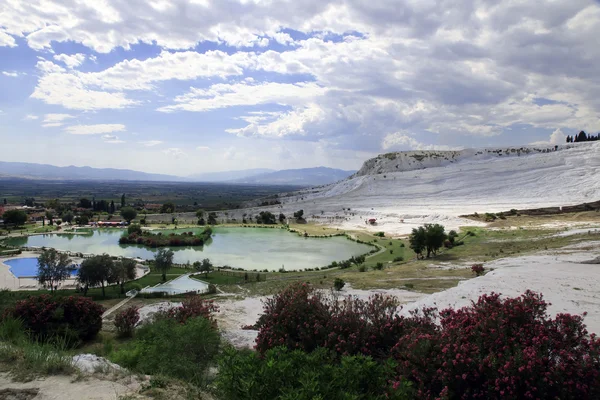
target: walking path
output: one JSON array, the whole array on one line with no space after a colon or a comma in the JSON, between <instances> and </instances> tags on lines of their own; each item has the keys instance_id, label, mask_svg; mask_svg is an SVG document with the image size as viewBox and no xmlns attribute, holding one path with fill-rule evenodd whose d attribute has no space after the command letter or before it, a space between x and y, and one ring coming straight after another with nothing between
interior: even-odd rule
<instances>
[{"instance_id":1,"label":"walking path","mask_svg":"<svg viewBox=\"0 0 600 400\"><path fill-rule=\"evenodd\" d=\"M103 321L105 319L111 314L124 305L136 296L134 295L135 296L128 297L120 302L114 306L110 308L103 313L102 317Z\"/></svg>"}]
</instances>

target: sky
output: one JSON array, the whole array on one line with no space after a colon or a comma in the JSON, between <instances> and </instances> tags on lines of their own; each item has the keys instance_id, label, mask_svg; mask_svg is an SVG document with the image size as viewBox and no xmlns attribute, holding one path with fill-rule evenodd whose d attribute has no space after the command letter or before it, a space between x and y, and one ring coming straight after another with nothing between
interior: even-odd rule
<instances>
[{"instance_id":1,"label":"sky","mask_svg":"<svg viewBox=\"0 0 600 400\"><path fill-rule=\"evenodd\" d=\"M342 1L314 0L1 0L0 9L0 160L98 167L126 168L149 172L187 175L204 172L258 168L284 169L323 166L355 170L368 158L390 151L563 143L566 135L584 131L594 133L600 130L600 2L588 0L346 0Z\"/></svg>"}]
</instances>

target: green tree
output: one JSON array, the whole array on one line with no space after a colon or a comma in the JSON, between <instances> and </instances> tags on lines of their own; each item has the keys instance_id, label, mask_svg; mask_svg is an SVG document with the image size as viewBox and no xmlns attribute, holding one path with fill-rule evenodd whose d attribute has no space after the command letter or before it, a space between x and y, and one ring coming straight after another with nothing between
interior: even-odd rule
<instances>
[{"instance_id":1,"label":"green tree","mask_svg":"<svg viewBox=\"0 0 600 400\"><path fill-rule=\"evenodd\" d=\"M280 223L284 223L286 219L286 216L282 213L280 213L278 218Z\"/></svg>"},{"instance_id":2,"label":"green tree","mask_svg":"<svg viewBox=\"0 0 600 400\"><path fill-rule=\"evenodd\" d=\"M210 260L211 259L206 258L199 262L197 261L193 264L195 269L202 273L204 272L205 278L208 274L213 268L214 267Z\"/></svg>"},{"instance_id":3,"label":"green tree","mask_svg":"<svg viewBox=\"0 0 600 400\"><path fill-rule=\"evenodd\" d=\"M454 230L450 230L448 234L448 239L451 244L454 244L456 237L458 237L458 235L456 231Z\"/></svg>"},{"instance_id":4,"label":"green tree","mask_svg":"<svg viewBox=\"0 0 600 400\"><path fill-rule=\"evenodd\" d=\"M128 225L127 232L130 235L136 233L134 234L140 235L142 234L142 230L140 225L136 224L133 224L129 226Z\"/></svg>"},{"instance_id":5,"label":"green tree","mask_svg":"<svg viewBox=\"0 0 600 400\"><path fill-rule=\"evenodd\" d=\"M89 219L86 215L77 216L75 220L78 225L83 226L88 224L89 223Z\"/></svg>"},{"instance_id":6,"label":"green tree","mask_svg":"<svg viewBox=\"0 0 600 400\"><path fill-rule=\"evenodd\" d=\"M350 262L354 263L356 266L360 266L361 265L365 262L366 258L365 255L361 255L359 256L354 256L350 258Z\"/></svg>"},{"instance_id":7,"label":"green tree","mask_svg":"<svg viewBox=\"0 0 600 400\"><path fill-rule=\"evenodd\" d=\"M426 246L426 235L425 228L422 226L417 228L413 228L410 236L409 237L409 247L417 254L417 258L421 257L424 250Z\"/></svg>"},{"instance_id":8,"label":"green tree","mask_svg":"<svg viewBox=\"0 0 600 400\"><path fill-rule=\"evenodd\" d=\"M211 225L215 225L217 224L217 220L216 218L217 216L215 212L210 212L208 216L208 224Z\"/></svg>"},{"instance_id":9,"label":"green tree","mask_svg":"<svg viewBox=\"0 0 600 400\"><path fill-rule=\"evenodd\" d=\"M112 259L108 254L104 254L85 259L82 263L78 275L78 281L84 288L84 293L86 294L89 287L97 286L100 285L102 289L102 296L105 297L105 283L111 283L112 274L111 273L115 267Z\"/></svg>"},{"instance_id":10,"label":"green tree","mask_svg":"<svg viewBox=\"0 0 600 400\"><path fill-rule=\"evenodd\" d=\"M421 256L424 250L426 251L426 257L429 258L432 254L436 255L437 251L443 246L444 240L446 240L447 236L445 232L445 228L439 224L425 224L424 226L417 228L413 228L412 232L409 238L410 248L416 253L418 257Z\"/></svg>"},{"instance_id":11,"label":"green tree","mask_svg":"<svg viewBox=\"0 0 600 400\"><path fill-rule=\"evenodd\" d=\"M340 278L335 278L334 282L334 286L335 290L340 291L345 285L345 281Z\"/></svg>"},{"instance_id":12,"label":"green tree","mask_svg":"<svg viewBox=\"0 0 600 400\"><path fill-rule=\"evenodd\" d=\"M167 281L166 280L166 274L168 270L172 267L173 263L173 258L174 254L172 250L168 249L160 249L155 256L155 266L157 270L161 272L163 282Z\"/></svg>"},{"instance_id":13,"label":"green tree","mask_svg":"<svg viewBox=\"0 0 600 400\"><path fill-rule=\"evenodd\" d=\"M28 219L27 215L24 211L15 209L13 210L9 210L4 212L3 216L4 224L7 225L11 224L16 226L20 226L24 224Z\"/></svg>"},{"instance_id":14,"label":"green tree","mask_svg":"<svg viewBox=\"0 0 600 400\"><path fill-rule=\"evenodd\" d=\"M88 209L93 207L92 203L89 199L83 198L81 198L79 202L79 206L80 208L84 208Z\"/></svg>"},{"instance_id":15,"label":"green tree","mask_svg":"<svg viewBox=\"0 0 600 400\"><path fill-rule=\"evenodd\" d=\"M298 210L300 211L294 212L294 218L299 219L303 219L304 211L302 210Z\"/></svg>"},{"instance_id":16,"label":"green tree","mask_svg":"<svg viewBox=\"0 0 600 400\"><path fill-rule=\"evenodd\" d=\"M125 207L120 210L120 212L121 216L130 224L131 220L135 219L137 215L137 211L134 208L130 207Z\"/></svg>"},{"instance_id":17,"label":"green tree","mask_svg":"<svg viewBox=\"0 0 600 400\"><path fill-rule=\"evenodd\" d=\"M114 201L111 200L110 207L109 207L111 215L112 214L114 214L116 209Z\"/></svg>"},{"instance_id":18,"label":"green tree","mask_svg":"<svg viewBox=\"0 0 600 400\"><path fill-rule=\"evenodd\" d=\"M45 218L49 220L49 225L53 225L53 220L54 216L53 212L49 211L46 211L45 216Z\"/></svg>"},{"instance_id":19,"label":"green tree","mask_svg":"<svg viewBox=\"0 0 600 400\"><path fill-rule=\"evenodd\" d=\"M161 206L160 213L174 213L176 209L176 207L174 203L170 202L166 203L165 203Z\"/></svg>"},{"instance_id":20,"label":"green tree","mask_svg":"<svg viewBox=\"0 0 600 400\"><path fill-rule=\"evenodd\" d=\"M124 193L121 197L121 208L125 207L126 205L126 198ZM114 205L114 202L113 203Z\"/></svg>"},{"instance_id":21,"label":"green tree","mask_svg":"<svg viewBox=\"0 0 600 400\"><path fill-rule=\"evenodd\" d=\"M70 224L73 221L74 217L73 213L72 212L68 212L62 215L62 221L66 222Z\"/></svg>"},{"instance_id":22,"label":"green tree","mask_svg":"<svg viewBox=\"0 0 600 400\"><path fill-rule=\"evenodd\" d=\"M256 215L256 220L258 224L276 224L276 219L275 215L268 211L261 211L257 217Z\"/></svg>"},{"instance_id":23,"label":"green tree","mask_svg":"<svg viewBox=\"0 0 600 400\"><path fill-rule=\"evenodd\" d=\"M113 263L113 266L110 272L110 277L109 281L118 284L120 287L121 294L125 294L124 283L128 281L136 278L136 261L131 259L123 258Z\"/></svg>"},{"instance_id":24,"label":"green tree","mask_svg":"<svg viewBox=\"0 0 600 400\"><path fill-rule=\"evenodd\" d=\"M42 252L38 259L38 268L37 279L39 283L45 287L49 287L52 293L57 288L59 283L69 278L74 268L71 261L67 255L63 253L59 253L54 249L47 249Z\"/></svg>"}]
</instances>

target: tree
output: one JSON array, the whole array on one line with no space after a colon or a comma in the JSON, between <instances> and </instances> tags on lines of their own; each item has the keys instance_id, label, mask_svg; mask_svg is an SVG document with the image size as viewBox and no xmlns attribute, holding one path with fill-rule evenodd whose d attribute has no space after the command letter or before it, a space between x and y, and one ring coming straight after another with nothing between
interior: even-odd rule
<instances>
[{"instance_id":1,"label":"tree","mask_svg":"<svg viewBox=\"0 0 600 400\"><path fill-rule=\"evenodd\" d=\"M89 223L89 219L87 216L83 215L81 216L77 216L75 220L78 225L83 226L88 224Z\"/></svg>"},{"instance_id":2,"label":"tree","mask_svg":"<svg viewBox=\"0 0 600 400\"><path fill-rule=\"evenodd\" d=\"M116 208L114 203L115 202L111 200L110 207L110 213L113 214L115 213Z\"/></svg>"},{"instance_id":3,"label":"tree","mask_svg":"<svg viewBox=\"0 0 600 400\"><path fill-rule=\"evenodd\" d=\"M454 230L450 230L448 234L448 239L452 245L453 244L454 244L456 237L458 237L458 235L456 231Z\"/></svg>"},{"instance_id":4,"label":"tree","mask_svg":"<svg viewBox=\"0 0 600 400\"><path fill-rule=\"evenodd\" d=\"M53 225L53 221L54 215L51 211L46 211L45 216L45 218L49 220L49 225Z\"/></svg>"},{"instance_id":5,"label":"tree","mask_svg":"<svg viewBox=\"0 0 600 400\"><path fill-rule=\"evenodd\" d=\"M124 193L121 197L121 208L125 207L126 205L126 200L125 195ZM114 202L113 203L114 205Z\"/></svg>"},{"instance_id":6,"label":"tree","mask_svg":"<svg viewBox=\"0 0 600 400\"><path fill-rule=\"evenodd\" d=\"M334 283L334 287L336 291L341 291L341 290L345 285L345 281L340 278L335 278Z\"/></svg>"},{"instance_id":7,"label":"tree","mask_svg":"<svg viewBox=\"0 0 600 400\"><path fill-rule=\"evenodd\" d=\"M304 211L302 210L298 210L300 211L294 212L294 218L298 219L302 219L303 217Z\"/></svg>"},{"instance_id":8,"label":"tree","mask_svg":"<svg viewBox=\"0 0 600 400\"><path fill-rule=\"evenodd\" d=\"M278 218L280 223L284 223L286 219L286 216L282 213L280 213Z\"/></svg>"},{"instance_id":9,"label":"tree","mask_svg":"<svg viewBox=\"0 0 600 400\"><path fill-rule=\"evenodd\" d=\"M196 216L198 220L198 225L205 225L205 222L204 217L205 211L201 209L200 209L196 211Z\"/></svg>"},{"instance_id":10,"label":"tree","mask_svg":"<svg viewBox=\"0 0 600 400\"><path fill-rule=\"evenodd\" d=\"M87 294L88 287L98 286L99 284L102 288L102 296L105 297L105 283L111 283L112 274L111 273L115 267L112 259L108 254L104 254L85 259L82 263L78 275L78 282L84 286L84 294Z\"/></svg>"},{"instance_id":11,"label":"tree","mask_svg":"<svg viewBox=\"0 0 600 400\"><path fill-rule=\"evenodd\" d=\"M427 257L429 258L432 252L435 256L437 252L443 245L444 241L446 238L445 229L443 225L437 224L425 224L426 237L426 241Z\"/></svg>"},{"instance_id":12,"label":"tree","mask_svg":"<svg viewBox=\"0 0 600 400\"><path fill-rule=\"evenodd\" d=\"M80 208L84 208L88 209L93 207L92 203L89 199L83 198L81 198L79 202L79 206Z\"/></svg>"},{"instance_id":13,"label":"tree","mask_svg":"<svg viewBox=\"0 0 600 400\"><path fill-rule=\"evenodd\" d=\"M359 266L364 263L366 259L365 255L361 255L359 256L355 256L351 257L350 262L354 263L357 266Z\"/></svg>"},{"instance_id":14,"label":"tree","mask_svg":"<svg viewBox=\"0 0 600 400\"><path fill-rule=\"evenodd\" d=\"M164 283L166 280L166 272L172 267L173 263L173 258L174 254L172 250L164 249L160 249L155 256L155 265L156 269L162 273L162 279Z\"/></svg>"},{"instance_id":15,"label":"tree","mask_svg":"<svg viewBox=\"0 0 600 400\"><path fill-rule=\"evenodd\" d=\"M110 277L109 281L118 284L120 287L121 293L124 294L125 292L124 287L124 283L128 281L136 278L136 261L129 259L123 258L118 261L114 262L112 268L110 272Z\"/></svg>"},{"instance_id":16,"label":"tree","mask_svg":"<svg viewBox=\"0 0 600 400\"><path fill-rule=\"evenodd\" d=\"M127 230L128 235L135 234L140 235L142 234L142 230L140 225L136 224L133 224L129 226Z\"/></svg>"},{"instance_id":17,"label":"tree","mask_svg":"<svg viewBox=\"0 0 600 400\"><path fill-rule=\"evenodd\" d=\"M27 206L32 207L35 205L35 199L31 197L32 198L25 198L24 204ZM5 200L5 205L6 203L6 198Z\"/></svg>"},{"instance_id":18,"label":"tree","mask_svg":"<svg viewBox=\"0 0 600 400\"><path fill-rule=\"evenodd\" d=\"M16 210L9 210L5 212L4 211L3 217L4 223L5 225L12 224L16 226L20 226L24 224L27 220L28 219L27 215L24 211L14 209Z\"/></svg>"},{"instance_id":19,"label":"tree","mask_svg":"<svg viewBox=\"0 0 600 400\"><path fill-rule=\"evenodd\" d=\"M174 213L176 209L176 207L174 203L170 202L166 203L165 203L161 206L160 213Z\"/></svg>"},{"instance_id":20,"label":"tree","mask_svg":"<svg viewBox=\"0 0 600 400\"><path fill-rule=\"evenodd\" d=\"M7 205L7 200L5 197L3 200L3 204L6 205Z\"/></svg>"},{"instance_id":21,"label":"tree","mask_svg":"<svg viewBox=\"0 0 600 400\"><path fill-rule=\"evenodd\" d=\"M201 261L201 262L197 261L193 263L194 268L198 271L205 274L205 278L207 276L209 272L213 269L213 265L210 260L210 259L206 258Z\"/></svg>"},{"instance_id":22,"label":"tree","mask_svg":"<svg viewBox=\"0 0 600 400\"><path fill-rule=\"evenodd\" d=\"M121 209L120 213L123 218L130 224L131 220L135 219L137 215L137 211L134 208L130 207L125 207Z\"/></svg>"},{"instance_id":23,"label":"tree","mask_svg":"<svg viewBox=\"0 0 600 400\"><path fill-rule=\"evenodd\" d=\"M412 232L409 238L410 248L416 253L418 257L422 255L424 249L427 251L426 257L430 257L431 254L435 255L436 253L442 246L446 237L443 226L438 224L427 224L418 228L413 228Z\"/></svg>"},{"instance_id":24,"label":"tree","mask_svg":"<svg viewBox=\"0 0 600 400\"><path fill-rule=\"evenodd\" d=\"M70 224L73 221L74 217L73 213L72 212L68 212L62 215L62 221L66 222Z\"/></svg>"},{"instance_id":25,"label":"tree","mask_svg":"<svg viewBox=\"0 0 600 400\"><path fill-rule=\"evenodd\" d=\"M409 246L417 255L417 259L421 256L423 251L425 248L426 235L424 226L417 228L413 228L410 236L409 237Z\"/></svg>"},{"instance_id":26,"label":"tree","mask_svg":"<svg viewBox=\"0 0 600 400\"><path fill-rule=\"evenodd\" d=\"M587 135L584 131L580 131L580 133L575 137L574 141L577 142L583 142L588 140Z\"/></svg>"},{"instance_id":27,"label":"tree","mask_svg":"<svg viewBox=\"0 0 600 400\"><path fill-rule=\"evenodd\" d=\"M211 225L216 225L217 223L216 217L217 217L216 213L214 212L210 212L208 216L208 224Z\"/></svg>"},{"instance_id":28,"label":"tree","mask_svg":"<svg viewBox=\"0 0 600 400\"><path fill-rule=\"evenodd\" d=\"M74 268L67 254L57 252L55 249L47 249L42 252L38 259L38 268L37 279L39 283L45 287L49 287L52 293L57 288L59 283L69 278Z\"/></svg>"},{"instance_id":29,"label":"tree","mask_svg":"<svg viewBox=\"0 0 600 400\"><path fill-rule=\"evenodd\" d=\"M275 215L268 211L261 211L257 217L256 215L256 220L258 224L274 224L276 223L276 219Z\"/></svg>"}]
</instances>

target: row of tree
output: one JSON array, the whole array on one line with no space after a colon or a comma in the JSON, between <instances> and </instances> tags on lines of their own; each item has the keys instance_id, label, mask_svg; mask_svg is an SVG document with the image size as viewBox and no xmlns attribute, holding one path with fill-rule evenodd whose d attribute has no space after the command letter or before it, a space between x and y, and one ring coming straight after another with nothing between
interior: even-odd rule
<instances>
[{"instance_id":1,"label":"row of tree","mask_svg":"<svg viewBox=\"0 0 600 400\"><path fill-rule=\"evenodd\" d=\"M585 131L580 131L580 133L574 136L567 136L566 141L567 143L580 142L591 141L595 141L600 140L600 132L599 134L595 136L590 134L589 135L584 132Z\"/></svg>"},{"instance_id":2,"label":"row of tree","mask_svg":"<svg viewBox=\"0 0 600 400\"><path fill-rule=\"evenodd\" d=\"M116 284L120 286L121 293L124 293L124 283L136 278L136 261L123 258L115 261L108 254L103 254L86 259L82 262L77 275L77 280L83 290L85 295L90 287L94 287L101 286L103 295L105 295L105 285L110 284ZM38 259L38 269L37 278L40 284L47 288L52 292L57 289L59 284L69 278L76 269L74 264L67 254L58 252L54 249L47 249L42 252Z\"/></svg>"}]
</instances>

